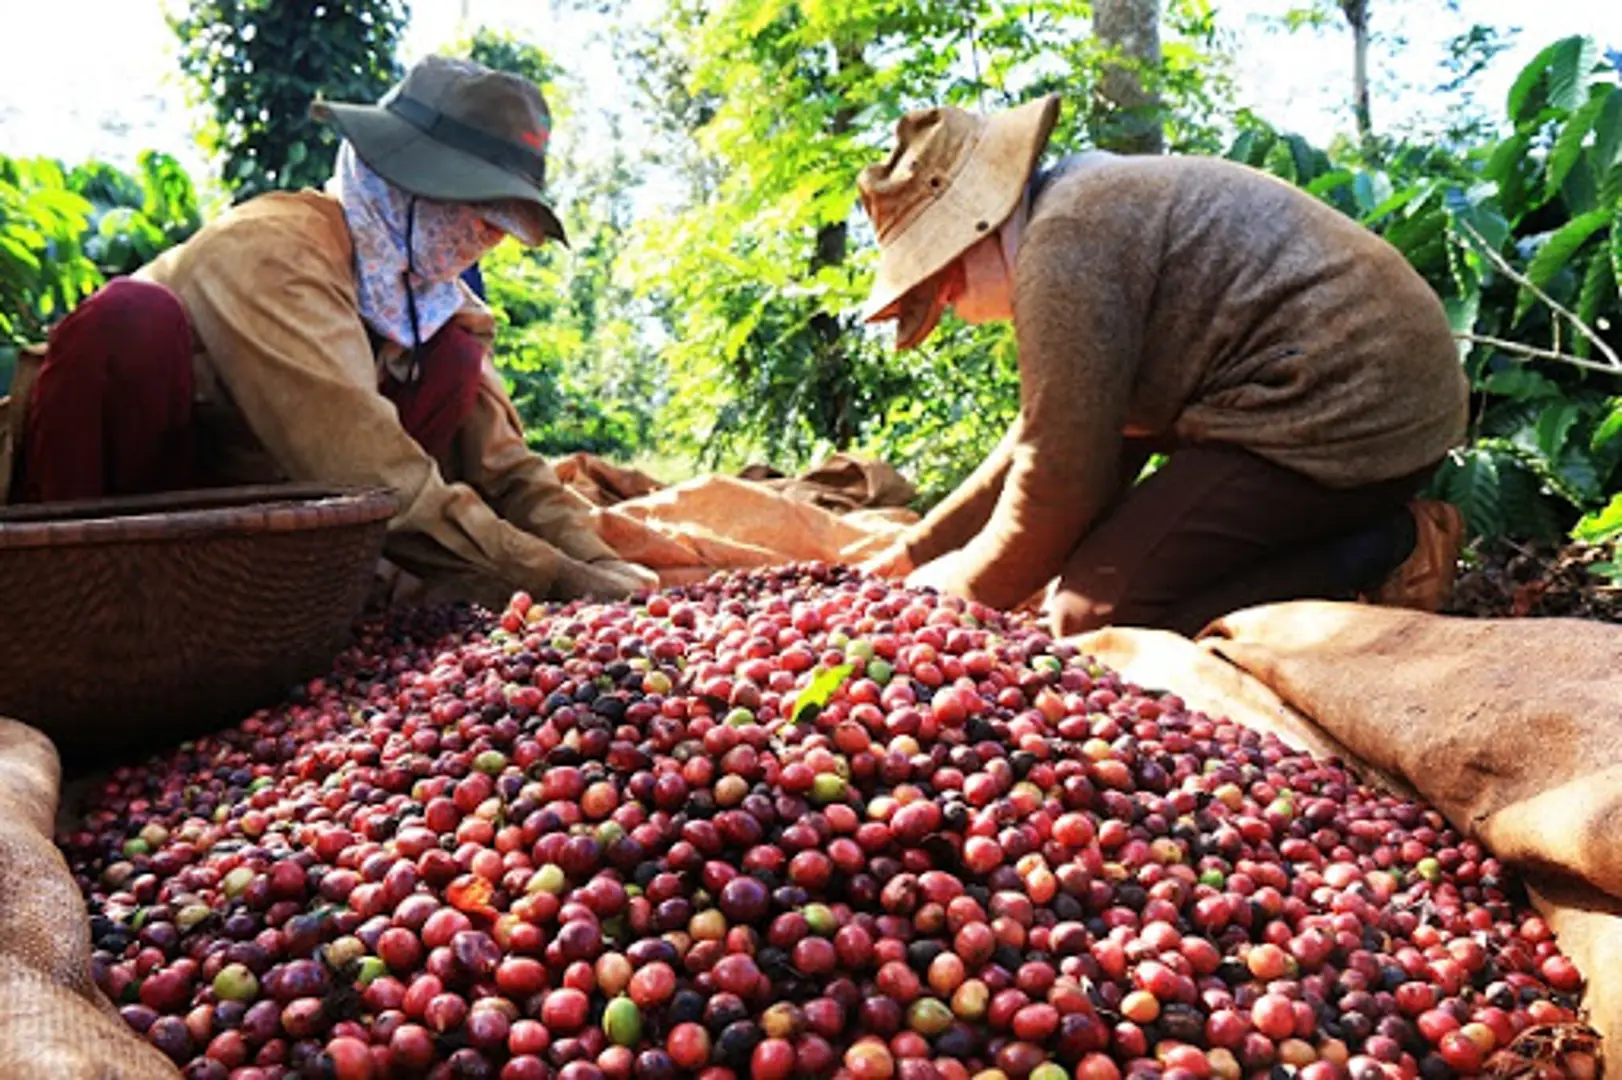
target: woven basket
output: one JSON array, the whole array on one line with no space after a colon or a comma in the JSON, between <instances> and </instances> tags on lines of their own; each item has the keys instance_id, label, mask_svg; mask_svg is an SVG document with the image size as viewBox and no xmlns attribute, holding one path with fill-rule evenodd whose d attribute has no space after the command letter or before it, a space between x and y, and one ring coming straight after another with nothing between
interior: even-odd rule
<instances>
[{"instance_id":1,"label":"woven basket","mask_svg":"<svg viewBox=\"0 0 1622 1080\"><path fill-rule=\"evenodd\" d=\"M395 503L387 492L280 485L0 509L0 714L22 720L49 734L66 760L77 764L117 760L235 721L331 664L362 606Z\"/></svg>"}]
</instances>

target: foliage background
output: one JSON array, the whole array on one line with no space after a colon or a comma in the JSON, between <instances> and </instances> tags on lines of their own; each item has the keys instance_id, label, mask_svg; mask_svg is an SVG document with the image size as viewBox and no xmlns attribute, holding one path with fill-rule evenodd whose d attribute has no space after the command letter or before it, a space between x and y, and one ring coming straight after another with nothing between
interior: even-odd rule
<instances>
[{"instance_id":1,"label":"foliage background","mask_svg":"<svg viewBox=\"0 0 1622 1080\"><path fill-rule=\"evenodd\" d=\"M541 81L558 119L553 192L574 246L528 252L503 244L482 268L499 321L498 357L538 449L554 454L583 449L648 466L666 478L759 460L794 470L837 448L884 455L918 481L922 506L946 492L999 437L1018 400L1010 331L948 321L923 350L894 354L884 333L854 323L875 252L853 188L856 171L885 152L895 120L907 108L942 101L989 110L1057 90L1068 102L1050 157L1092 145L1102 134L1099 86L1112 57L1091 34L1092 7L1074 0L923 5L907 0L658 0L653 4L572 0L612 23L625 98L603 137L587 144L576 119L597 108L563 61L531 43L480 31L454 50ZM1622 530L1622 382L1611 369L1622 306L1622 99L1617 56L1580 37L1551 42L1499 103L1473 93L1480 71L1507 36L1501 28L1465 24L1428 89L1449 102L1435 123L1382 129L1378 113L1332 145L1316 147L1233 106L1233 40L1204 0L1169 0L1160 16L1160 61L1141 70L1170 151L1224 154L1287 178L1383 235L1406 254L1447 301L1476 394L1471 445L1454 455L1435 484L1482 536L1604 535ZM325 182L335 144L303 118L313 96L375 98L393 79L405 4L382 0L327 7L240 0L193 0L174 22L186 67L214 119L205 135L224 199ZM128 271L199 226L199 190L170 158L146 154L135 171L0 157L0 385L11 354L109 276ZM1344 5L1313 1L1287 17L1280 33L1340 32ZM1358 46L1376 54L1403 46L1377 4ZM633 156L623 131L626 112L652 131L652 145Z\"/></svg>"}]
</instances>

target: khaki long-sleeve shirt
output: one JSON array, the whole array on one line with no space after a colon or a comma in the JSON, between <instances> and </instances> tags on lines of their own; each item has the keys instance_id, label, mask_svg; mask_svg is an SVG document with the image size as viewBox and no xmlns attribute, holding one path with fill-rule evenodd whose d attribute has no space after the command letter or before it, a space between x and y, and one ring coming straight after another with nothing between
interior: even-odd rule
<instances>
[{"instance_id":1,"label":"khaki long-sleeve shirt","mask_svg":"<svg viewBox=\"0 0 1622 1080\"><path fill-rule=\"evenodd\" d=\"M548 464L526 447L519 418L489 361L475 407L443 461L430 457L401 426L395 408L380 392L380 368L357 307L350 235L339 203L324 194L310 191L262 195L232 210L134 275L166 286L179 296L191 320L194 341L195 417L206 471L214 481L249 484L287 480L387 487L399 500L384 550L391 559L424 579L447 575L478 579L484 596L524 589L542 597L552 591L568 558L585 562L616 558L591 525L588 506L560 483ZM7 465L25 402L13 400L0 413L0 465ZM489 312L470 292L457 321L488 340L494 324ZM0 502L4 501L10 468L0 468Z\"/></svg>"}]
</instances>

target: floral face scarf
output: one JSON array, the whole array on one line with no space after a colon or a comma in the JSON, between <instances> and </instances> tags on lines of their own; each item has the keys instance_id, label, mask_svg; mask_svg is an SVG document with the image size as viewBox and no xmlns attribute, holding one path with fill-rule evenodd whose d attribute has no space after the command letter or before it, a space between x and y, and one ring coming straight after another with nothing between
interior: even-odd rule
<instances>
[{"instance_id":1,"label":"floral face scarf","mask_svg":"<svg viewBox=\"0 0 1622 1080\"><path fill-rule=\"evenodd\" d=\"M532 243L545 239L528 236L533 230L527 217L517 205L448 203L414 196L393 185L365 164L347 141L340 146L335 174L327 188L342 204L354 247L358 301L362 318L376 333L412 351L444 327L466 301L457 279L508 233Z\"/></svg>"}]
</instances>

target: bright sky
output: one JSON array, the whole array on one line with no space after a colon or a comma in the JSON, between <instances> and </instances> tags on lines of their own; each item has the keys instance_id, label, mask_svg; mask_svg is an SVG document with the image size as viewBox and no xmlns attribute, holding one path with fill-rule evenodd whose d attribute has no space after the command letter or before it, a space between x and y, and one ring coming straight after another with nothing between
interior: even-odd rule
<instances>
[{"instance_id":1,"label":"bright sky","mask_svg":"<svg viewBox=\"0 0 1622 1080\"><path fill-rule=\"evenodd\" d=\"M198 172L203 164L190 135L196 118L174 65L175 41L164 20L165 0L0 0L0 33L6 58L0 65L0 151L13 155L50 155L72 163L95 156L127 165L144 148L164 149ZM1268 16L1279 16L1299 0L1214 0L1220 24L1239 34L1240 77L1245 101L1267 118L1321 143L1348 125L1344 103L1350 83L1350 44L1342 32L1272 36L1263 27ZM1597 37L1602 47L1622 48L1622 3L1607 0L1461 0L1466 18L1448 14L1443 0L1371 0L1376 28L1400 28L1410 43L1393 62L1400 77L1423 86L1432 83L1443 40L1470 19L1523 30L1514 48L1499 58L1482 83L1483 100L1499 104L1516 72L1539 48L1560 36L1584 31ZM601 20L561 11L547 0L411 0L412 17L403 50L407 61L439 48L480 23L525 35L577 69L595 105L624 109L630 106L602 42L595 39ZM1420 90L1399 101L1375 101L1377 127L1431 104Z\"/></svg>"}]
</instances>

